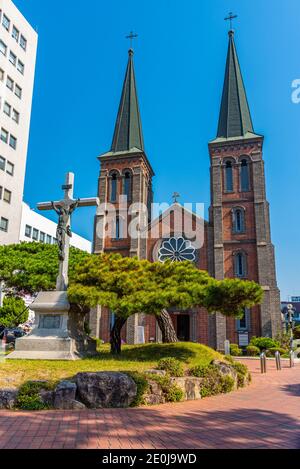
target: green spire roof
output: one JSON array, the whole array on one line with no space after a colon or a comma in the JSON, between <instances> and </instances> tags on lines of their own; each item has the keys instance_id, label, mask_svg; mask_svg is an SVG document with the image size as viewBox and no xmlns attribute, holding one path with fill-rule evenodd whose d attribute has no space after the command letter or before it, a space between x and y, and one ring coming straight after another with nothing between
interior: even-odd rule
<instances>
[{"instance_id":1,"label":"green spire roof","mask_svg":"<svg viewBox=\"0 0 300 469\"><path fill-rule=\"evenodd\" d=\"M224 85L221 105L218 129L217 138L223 138L227 139L235 137L244 137L248 133L254 133L252 121L249 108L244 85L237 54L234 41L234 31L230 30L229 33L229 42L226 66Z\"/></svg>"},{"instance_id":2,"label":"green spire roof","mask_svg":"<svg viewBox=\"0 0 300 469\"><path fill-rule=\"evenodd\" d=\"M134 148L144 151L144 146L141 122L137 94L135 77L133 59L133 50L130 48L128 63L124 82L120 104L117 118L115 128L111 150L113 152L129 151Z\"/></svg>"}]
</instances>

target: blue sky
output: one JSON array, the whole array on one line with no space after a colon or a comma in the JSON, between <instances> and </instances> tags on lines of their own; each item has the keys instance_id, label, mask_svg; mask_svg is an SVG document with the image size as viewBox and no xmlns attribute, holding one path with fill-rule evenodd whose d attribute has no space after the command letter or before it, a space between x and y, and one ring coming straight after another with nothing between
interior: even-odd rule
<instances>
[{"instance_id":1,"label":"blue sky","mask_svg":"<svg viewBox=\"0 0 300 469\"><path fill-rule=\"evenodd\" d=\"M299 138L300 106L291 102L292 80L300 78L299 31L300 5L299 0L188 0L184 2L177 0L88 0L83 3L76 0L14 0L16 4L39 33L39 43L30 140L25 189L25 199L33 208L37 202L61 197L60 187L65 173L70 170L76 173L76 197L87 197L96 195L99 166L97 155L109 150L116 116L127 59L128 43L124 37L132 29L140 35L135 42L135 65L146 150L156 174L154 182L155 201L170 201L174 190L180 192L182 202L204 202L207 208L210 203L208 141L215 137L223 82L227 43L227 25L223 19L231 10L240 16L235 22L236 42L255 130L265 136L264 155L266 166L267 192L271 207L272 236L276 249L278 279L284 300L288 295L300 294L299 274L300 264L299 232L300 228L299 202L300 164ZM91 240L93 227L93 209L80 209L73 217L73 230Z\"/></svg>"}]
</instances>

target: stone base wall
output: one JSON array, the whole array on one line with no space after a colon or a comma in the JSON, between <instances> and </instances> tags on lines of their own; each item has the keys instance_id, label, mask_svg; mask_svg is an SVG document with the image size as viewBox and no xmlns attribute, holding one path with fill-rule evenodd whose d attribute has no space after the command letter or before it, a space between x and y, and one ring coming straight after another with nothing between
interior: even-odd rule
<instances>
[{"instance_id":1,"label":"stone base wall","mask_svg":"<svg viewBox=\"0 0 300 469\"><path fill-rule=\"evenodd\" d=\"M138 402L138 387L136 382L130 374L119 372L86 372L78 373L71 381L62 380L53 391L46 381L40 381L30 382L34 385L36 402L40 404L39 409L46 408L51 408L69 410L77 410L87 408L121 408L144 404L152 405L181 400L194 400L202 398L203 385L207 388L207 383L204 378L199 378L187 375L182 377L170 377L165 371L153 369L140 376L148 381L148 388ZM215 360L212 364L218 372L218 380L230 377L232 386L224 392L229 392L249 384L249 375L248 371L241 377L232 364L221 361ZM12 409L18 406L19 389L0 389L0 409ZM174 386L181 391L181 396L175 400L167 396L166 391Z\"/></svg>"}]
</instances>

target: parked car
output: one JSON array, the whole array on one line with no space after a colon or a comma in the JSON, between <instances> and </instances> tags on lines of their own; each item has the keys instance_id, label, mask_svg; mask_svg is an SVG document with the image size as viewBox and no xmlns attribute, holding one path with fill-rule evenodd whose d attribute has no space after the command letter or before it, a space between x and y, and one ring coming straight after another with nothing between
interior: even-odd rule
<instances>
[{"instance_id":1,"label":"parked car","mask_svg":"<svg viewBox=\"0 0 300 469\"><path fill-rule=\"evenodd\" d=\"M1 330L0 331L0 340L5 340L6 343L9 344L11 343L14 344L16 339L24 336L25 335L26 335L24 331L20 328L5 328Z\"/></svg>"}]
</instances>

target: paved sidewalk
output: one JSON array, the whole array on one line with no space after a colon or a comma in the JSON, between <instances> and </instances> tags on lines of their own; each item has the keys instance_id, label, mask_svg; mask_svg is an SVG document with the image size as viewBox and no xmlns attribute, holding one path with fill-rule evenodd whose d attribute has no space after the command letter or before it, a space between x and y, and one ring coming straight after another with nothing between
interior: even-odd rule
<instances>
[{"instance_id":1,"label":"paved sidewalk","mask_svg":"<svg viewBox=\"0 0 300 469\"><path fill-rule=\"evenodd\" d=\"M300 364L292 369L288 369L288 363L284 362L282 371L276 371L274 362L268 361L268 375L260 375L259 361L244 361L252 371L253 383L248 388L229 394L196 401L143 408L129 409L112 409L73 411L18 412L0 411L0 449L31 448L55 448L128 449L132 448L149 449L168 449L177 448L184 449L207 448L300 448Z\"/></svg>"}]
</instances>

